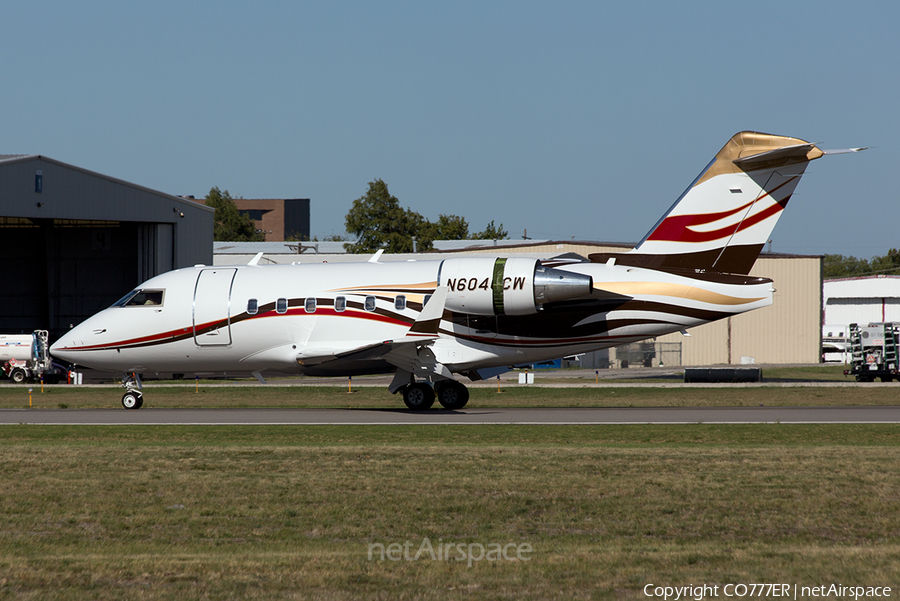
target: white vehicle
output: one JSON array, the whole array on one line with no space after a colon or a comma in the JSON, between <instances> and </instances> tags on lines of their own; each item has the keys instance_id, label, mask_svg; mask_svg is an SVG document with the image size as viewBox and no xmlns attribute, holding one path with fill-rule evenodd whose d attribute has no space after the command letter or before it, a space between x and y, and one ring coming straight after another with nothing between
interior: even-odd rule
<instances>
[{"instance_id":1,"label":"white vehicle","mask_svg":"<svg viewBox=\"0 0 900 601\"><path fill-rule=\"evenodd\" d=\"M53 363L49 352L48 335L47 330L35 330L32 335L12 336L0 336L0 348L9 353L10 357L3 362L1 367L4 374L15 383L20 383L43 380L48 383L54 384L59 382L66 372L65 368Z\"/></svg>"},{"instance_id":2,"label":"white vehicle","mask_svg":"<svg viewBox=\"0 0 900 601\"><path fill-rule=\"evenodd\" d=\"M900 350L900 323L892 322L874 322L867 325L860 325L856 323L849 324L849 346L851 358L850 369L844 371L844 375L854 375L857 382L873 382L876 377L880 378L882 382L890 382L896 379L900 381L900 363L898 363L898 350Z\"/></svg>"},{"instance_id":3,"label":"white vehicle","mask_svg":"<svg viewBox=\"0 0 900 601\"><path fill-rule=\"evenodd\" d=\"M33 340L33 334L24 334L20 335L0 335L0 366L11 359L22 360L28 360L31 356L31 351Z\"/></svg>"},{"instance_id":4,"label":"white vehicle","mask_svg":"<svg viewBox=\"0 0 900 601\"><path fill-rule=\"evenodd\" d=\"M253 372L259 379L266 370L322 376L396 373L388 389L401 393L409 409L427 409L437 399L445 408L460 409L468 400L468 389L454 378L459 373L474 381L501 373L513 365L543 361L664 335L772 304L772 280L747 275L810 161L826 154L815 145L798 139L744 131L733 137L635 248L627 253L591 255L589 262L544 262L526 258L464 258L411 262L378 262L380 253L361 263L285 265L251 265L183 268L152 278L114 304L63 335L51 348L54 356L95 369L125 372L123 404L128 409L143 405L139 372Z\"/></svg>"}]
</instances>

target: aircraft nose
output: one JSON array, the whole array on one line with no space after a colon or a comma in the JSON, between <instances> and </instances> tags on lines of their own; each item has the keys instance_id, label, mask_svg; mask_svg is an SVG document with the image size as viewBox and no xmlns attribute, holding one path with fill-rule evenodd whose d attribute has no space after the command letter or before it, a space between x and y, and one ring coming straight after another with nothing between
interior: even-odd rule
<instances>
[{"instance_id":1,"label":"aircraft nose","mask_svg":"<svg viewBox=\"0 0 900 601\"><path fill-rule=\"evenodd\" d=\"M66 343L62 337L50 346L50 354L54 357L72 362L72 356L73 354L71 350L67 350Z\"/></svg>"},{"instance_id":2,"label":"aircraft nose","mask_svg":"<svg viewBox=\"0 0 900 601\"><path fill-rule=\"evenodd\" d=\"M81 324L63 334L59 339L50 346L50 352L52 356L71 362L75 362L75 358L77 354L77 349L84 346L85 324Z\"/></svg>"}]
</instances>

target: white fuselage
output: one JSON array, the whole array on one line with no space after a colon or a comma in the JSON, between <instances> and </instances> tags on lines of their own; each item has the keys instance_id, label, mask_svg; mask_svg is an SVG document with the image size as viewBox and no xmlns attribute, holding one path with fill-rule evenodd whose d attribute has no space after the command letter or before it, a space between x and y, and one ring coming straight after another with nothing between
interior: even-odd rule
<instances>
[{"instance_id":1,"label":"white fuselage","mask_svg":"<svg viewBox=\"0 0 900 601\"><path fill-rule=\"evenodd\" d=\"M517 285L533 286L526 276L506 277L489 282L480 275L485 259L453 259L452 270L448 261L384 262L184 268L152 278L137 289L140 294L100 312L63 335L52 347L52 354L79 365L118 372L300 372L315 375L350 375L393 371L398 366L388 358L351 354L370 345L404 338L439 284L450 290L437 333L428 345L434 360L453 373L546 360L662 335L771 304L771 281L758 278L721 276L707 279L609 263L580 263L556 266L558 271L590 277L593 284L590 294L530 307L510 295L521 293ZM494 295L498 316L479 309L478 295ZM470 267L474 276L464 277Z\"/></svg>"}]
</instances>

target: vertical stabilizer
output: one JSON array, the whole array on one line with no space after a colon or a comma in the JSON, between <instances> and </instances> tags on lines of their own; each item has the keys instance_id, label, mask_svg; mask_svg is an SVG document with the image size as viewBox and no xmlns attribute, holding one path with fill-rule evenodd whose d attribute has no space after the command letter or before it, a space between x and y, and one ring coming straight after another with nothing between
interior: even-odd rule
<instances>
[{"instance_id":1,"label":"vertical stabilizer","mask_svg":"<svg viewBox=\"0 0 900 601\"><path fill-rule=\"evenodd\" d=\"M740 132L731 138L704 170L633 250L617 256L621 262L660 269L706 270L726 273L747 274L770 236L777 221L786 206L809 162L822 156L823 152L813 144L799 139L755 132Z\"/></svg>"}]
</instances>

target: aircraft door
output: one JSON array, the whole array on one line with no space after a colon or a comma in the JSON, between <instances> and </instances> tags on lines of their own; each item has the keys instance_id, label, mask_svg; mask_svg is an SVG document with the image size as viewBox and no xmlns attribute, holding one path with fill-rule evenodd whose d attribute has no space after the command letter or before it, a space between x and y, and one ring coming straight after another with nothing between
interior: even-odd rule
<instances>
[{"instance_id":1,"label":"aircraft door","mask_svg":"<svg viewBox=\"0 0 900 601\"><path fill-rule=\"evenodd\" d=\"M231 344L230 313L231 296L233 281L237 270L233 268L216 269L201 269L196 283L194 295L193 310L193 323L195 343L199 346L227 346Z\"/></svg>"}]
</instances>

